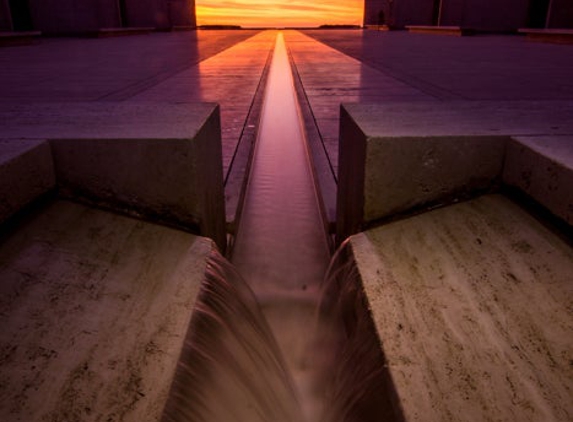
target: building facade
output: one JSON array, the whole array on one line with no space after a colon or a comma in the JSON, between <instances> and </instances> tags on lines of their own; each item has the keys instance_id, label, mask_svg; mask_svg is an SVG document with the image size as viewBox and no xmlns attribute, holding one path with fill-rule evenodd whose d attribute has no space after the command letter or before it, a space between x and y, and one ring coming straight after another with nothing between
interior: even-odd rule
<instances>
[{"instance_id":1,"label":"building facade","mask_svg":"<svg viewBox=\"0 0 573 422\"><path fill-rule=\"evenodd\" d=\"M75 34L96 31L102 28L141 27L151 27L160 30L165 30L179 26L196 27L195 0L43 0L0 0L0 31L25 31L32 30L41 31L46 34Z\"/></svg>"},{"instance_id":2,"label":"building facade","mask_svg":"<svg viewBox=\"0 0 573 422\"><path fill-rule=\"evenodd\" d=\"M380 25L380 17L383 16L387 25L401 28L408 25L430 25L457 26L490 31L514 31L519 28L573 28L573 0L568 0L365 0L364 13L364 26Z\"/></svg>"}]
</instances>

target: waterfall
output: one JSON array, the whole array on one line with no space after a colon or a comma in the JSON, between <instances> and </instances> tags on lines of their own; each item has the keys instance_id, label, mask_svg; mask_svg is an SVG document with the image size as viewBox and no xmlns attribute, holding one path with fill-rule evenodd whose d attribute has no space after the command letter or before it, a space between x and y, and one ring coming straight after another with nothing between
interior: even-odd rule
<instances>
[{"instance_id":1,"label":"waterfall","mask_svg":"<svg viewBox=\"0 0 573 422\"><path fill-rule=\"evenodd\" d=\"M208 260L206 277L197 300L162 420L164 422L224 422L237 421L266 422L270 421L285 422L302 420L292 381L288 373L279 348L250 289L231 264L230 264L214 250Z\"/></svg>"},{"instance_id":2,"label":"waterfall","mask_svg":"<svg viewBox=\"0 0 573 422\"><path fill-rule=\"evenodd\" d=\"M359 422L382 421L386 422L403 421L400 405L395 395L390 375L385 364L385 357L370 312L367 299L362 287L362 280L348 239L340 247L333 257L324 281L321 301L318 313L319 327L317 331L317 341L326 345L331 351L331 361L324 363L331 368L329 379L323 380L326 384L325 400L326 404L322 422L354 421Z\"/></svg>"}]
</instances>

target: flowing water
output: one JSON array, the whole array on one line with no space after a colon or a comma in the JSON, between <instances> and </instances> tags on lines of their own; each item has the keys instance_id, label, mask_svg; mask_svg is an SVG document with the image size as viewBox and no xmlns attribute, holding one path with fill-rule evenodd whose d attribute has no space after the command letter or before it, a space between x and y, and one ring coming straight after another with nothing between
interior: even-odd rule
<instances>
[{"instance_id":1,"label":"flowing water","mask_svg":"<svg viewBox=\"0 0 573 422\"><path fill-rule=\"evenodd\" d=\"M240 225L233 253L232 261L251 286L282 351L295 383L307 420L315 420L322 407L320 374L316 373L314 347L316 315L320 292L320 284L329 262L329 250L320 215L295 93L290 65L282 33L279 33L269 74L257 142Z\"/></svg>"},{"instance_id":2,"label":"flowing water","mask_svg":"<svg viewBox=\"0 0 573 422\"><path fill-rule=\"evenodd\" d=\"M210 258L206 281L199 297L164 415L164 422L198 421L205 422L231 421L320 422L397 420L391 399L382 397L390 379L383 374L383 358L359 283L356 268L346 247L336 255L324 285L322 281L330 259L327 238L319 210L285 43L279 32L269 73L258 136L240 224L232 254L233 267L219 256Z\"/></svg>"},{"instance_id":3,"label":"flowing water","mask_svg":"<svg viewBox=\"0 0 573 422\"><path fill-rule=\"evenodd\" d=\"M167 403L163 413L162 422L224 422L239 421L266 422L270 421L287 422L302 420L300 409L291 379L279 349L252 292L235 269L214 250L208 260L206 277L196 303Z\"/></svg>"},{"instance_id":4,"label":"flowing water","mask_svg":"<svg viewBox=\"0 0 573 422\"><path fill-rule=\"evenodd\" d=\"M349 421L364 422L403 422L402 411L385 364L385 359L368 306L368 300L362 288L362 281L349 242L345 241L334 255L325 278L318 317L320 329L317 333L317 344L323 344L333 351L330 361L324 363L328 369L324 373L329 375L322 380L325 385L325 401L328 403L320 419L325 422Z\"/></svg>"}]
</instances>

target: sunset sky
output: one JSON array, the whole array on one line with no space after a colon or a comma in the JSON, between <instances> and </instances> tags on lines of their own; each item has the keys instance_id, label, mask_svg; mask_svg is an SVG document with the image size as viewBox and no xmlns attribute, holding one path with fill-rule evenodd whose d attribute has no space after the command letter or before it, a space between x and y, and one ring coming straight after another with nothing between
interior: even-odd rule
<instances>
[{"instance_id":1,"label":"sunset sky","mask_svg":"<svg viewBox=\"0 0 573 422\"><path fill-rule=\"evenodd\" d=\"M227 24L232 25L240 25L244 27L261 26L316 26L324 24L353 24L360 25L362 21L363 0L196 0L197 25Z\"/></svg>"}]
</instances>

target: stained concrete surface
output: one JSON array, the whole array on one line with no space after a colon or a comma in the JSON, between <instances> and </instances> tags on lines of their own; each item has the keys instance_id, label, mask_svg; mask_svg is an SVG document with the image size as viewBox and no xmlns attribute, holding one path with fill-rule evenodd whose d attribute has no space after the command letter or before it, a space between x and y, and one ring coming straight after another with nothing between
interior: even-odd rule
<instances>
[{"instance_id":1,"label":"stained concrete surface","mask_svg":"<svg viewBox=\"0 0 573 422\"><path fill-rule=\"evenodd\" d=\"M573 382L571 321L573 258L571 246L520 207L503 196L491 195L426 213L366 231L351 238L351 245L386 361L405 419L409 421L540 421L565 421L573 418Z\"/></svg>"},{"instance_id":2,"label":"stained concrete surface","mask_svg":"<svg viewBox=\"0 0 573 422\"><path fill-rule=\"evenodd\" d=\"M94 421L98 420L159 421L168 393L198 291L204 276L207 257L214 246L210 240L179 231L63 201L55 201L15 225L3 229L0 245L0 366L0 419L4 421Z\"/></svg>"}]
</instances>

